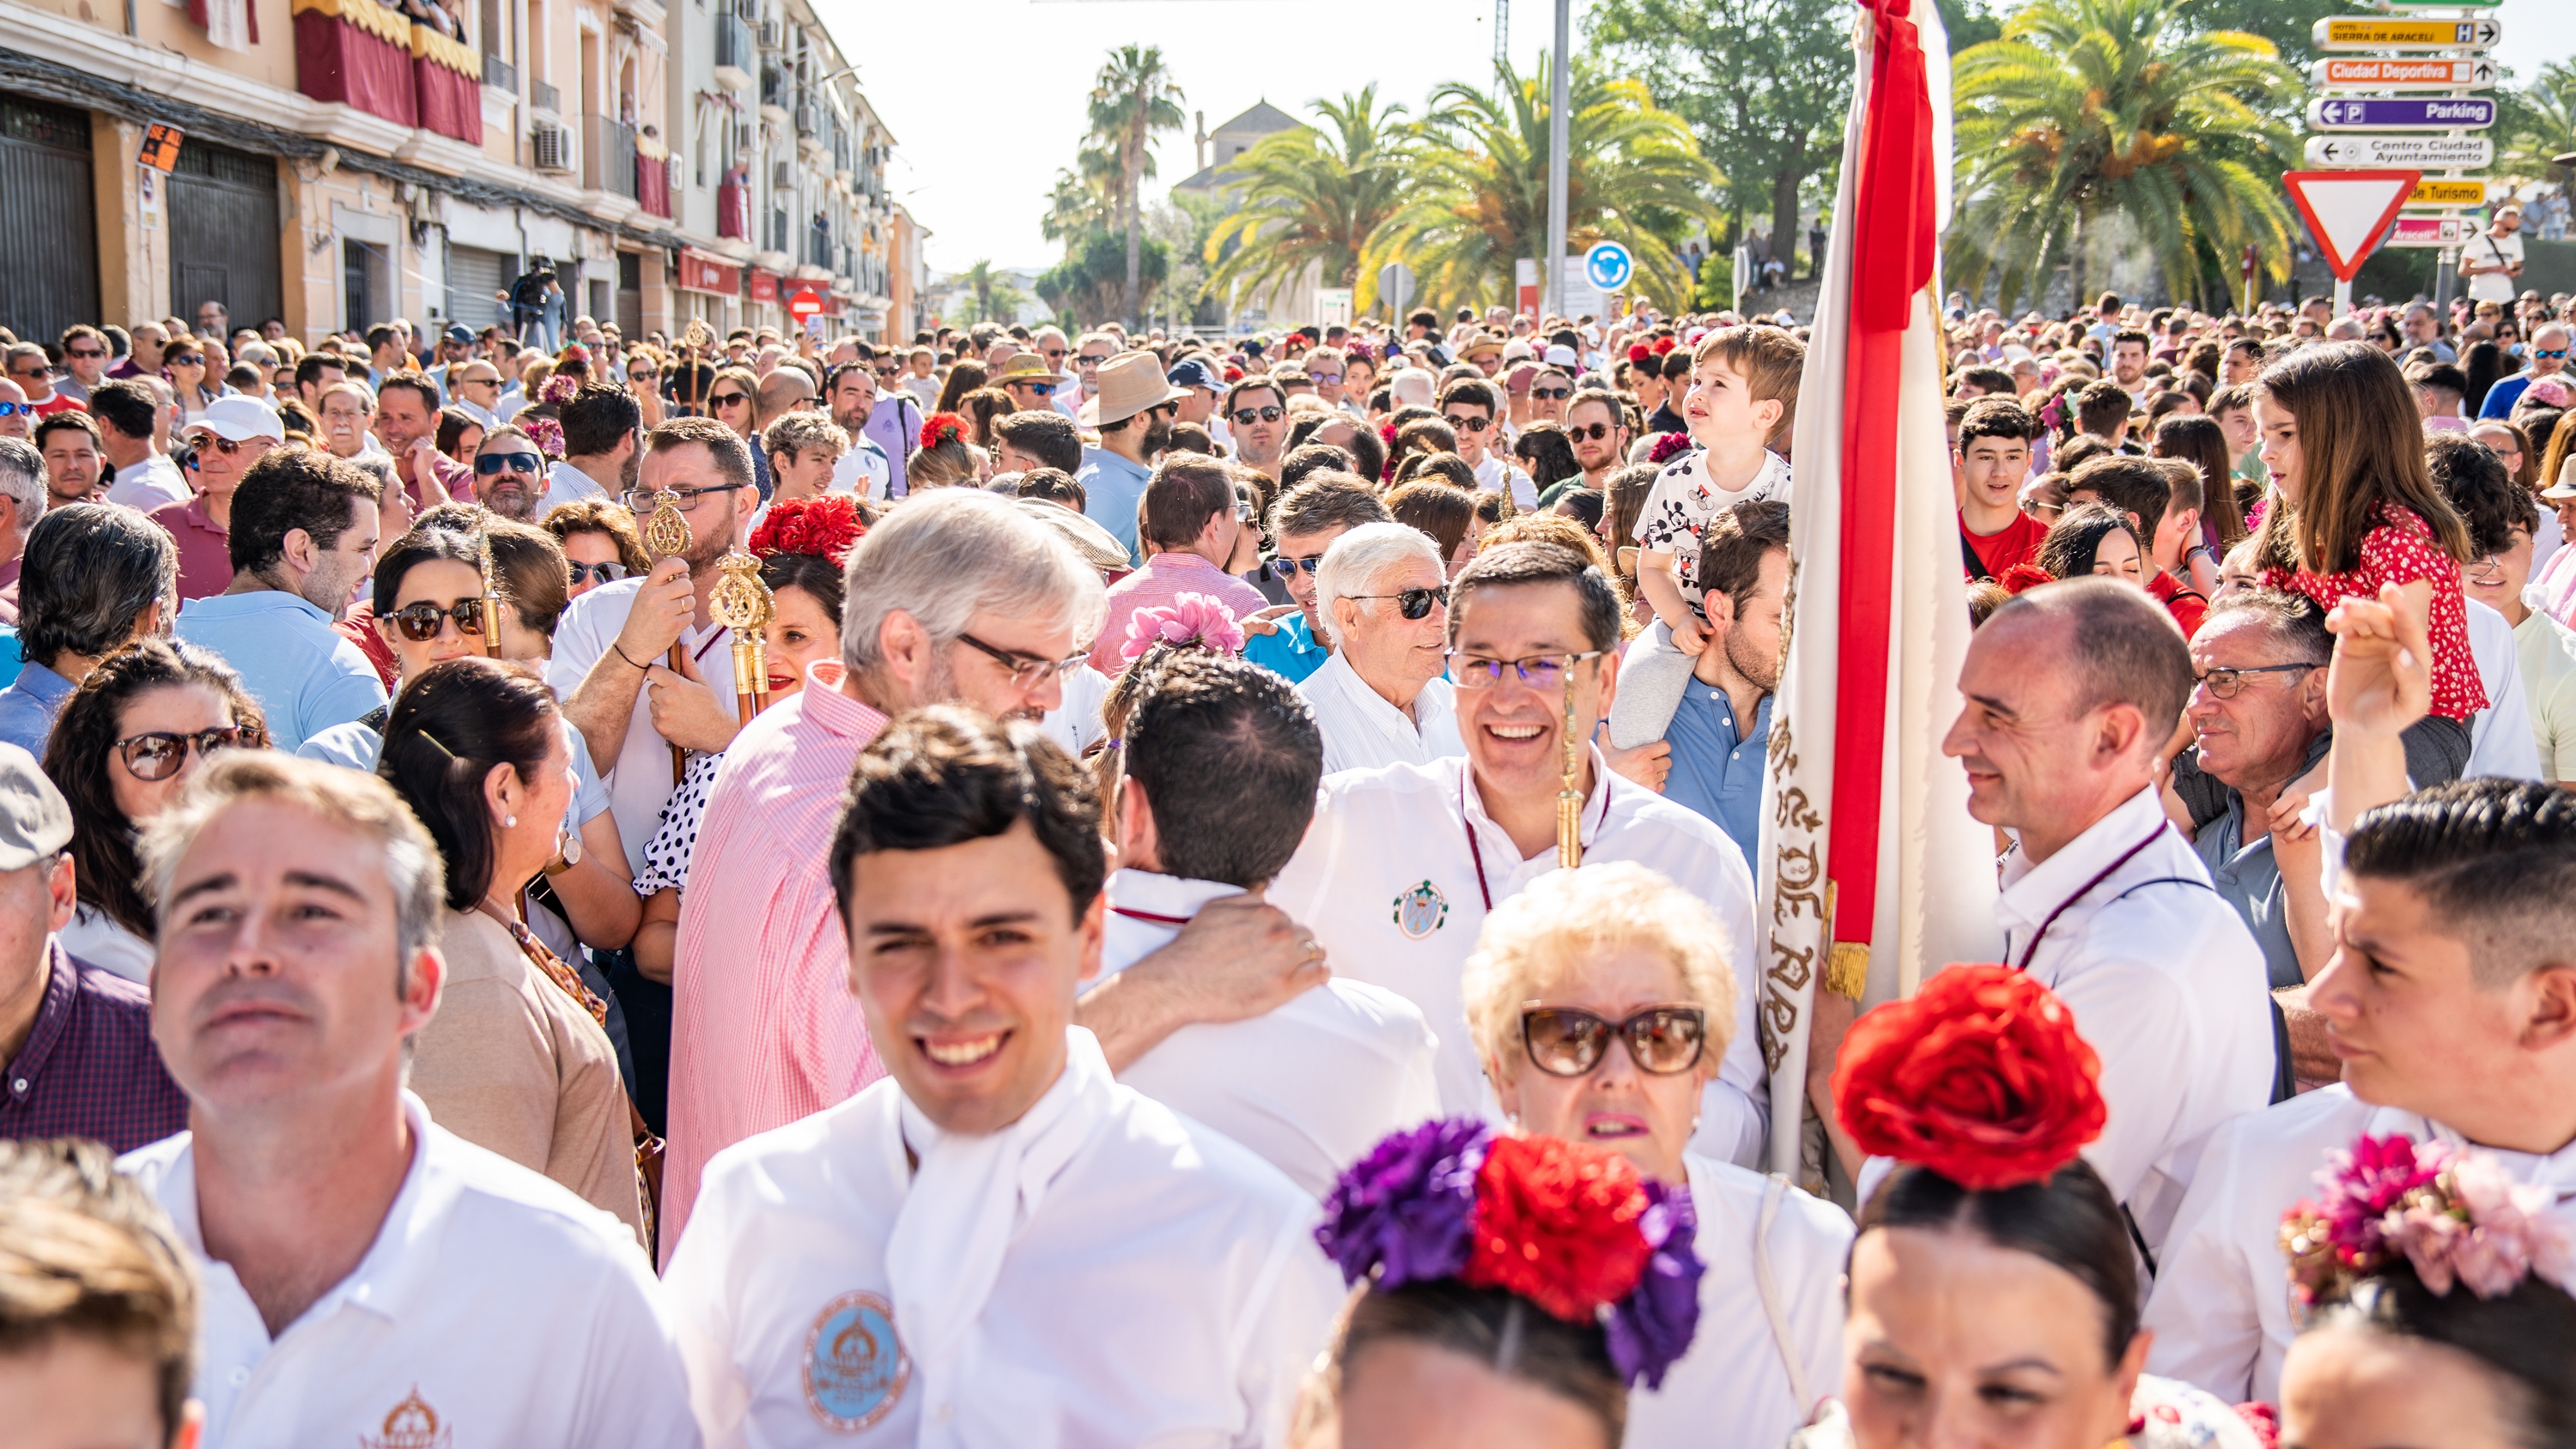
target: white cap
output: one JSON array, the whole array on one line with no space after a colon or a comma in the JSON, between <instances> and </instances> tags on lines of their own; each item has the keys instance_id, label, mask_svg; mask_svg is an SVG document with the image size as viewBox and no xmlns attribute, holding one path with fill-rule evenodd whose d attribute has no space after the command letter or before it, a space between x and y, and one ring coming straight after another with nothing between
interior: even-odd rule
<instances>
[{"instance_id":1,"label":"white cap","mask_svg":"<svg viewBox=\"0 0 2576 1449\"><path fill-rule=\"evenodd\" d=\"M255 398L236 394L219 398L207 406L199 418L189 424L185 432L192 435L202 429L228 441L239 442L255 436L283 443L284 434L280 416L274 408Z\"/></svg>"},{"instance_id":2,"label":"white cap","mask_svg":"<svg viewBox=\"0 0 2576 1449\"><path fill-rule=\"evenodd\" d=\"M1570 367L1579 365L1579 359L1573 348L1560 344L1549 346L1544 355L1544 361L1549 365Z\"/></svg>"}]
</instances>

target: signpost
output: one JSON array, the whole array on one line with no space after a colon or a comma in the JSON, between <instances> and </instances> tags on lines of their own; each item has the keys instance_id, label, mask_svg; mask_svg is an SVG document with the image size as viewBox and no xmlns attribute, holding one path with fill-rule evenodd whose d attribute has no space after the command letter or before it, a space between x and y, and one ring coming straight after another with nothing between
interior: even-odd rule
<instances>
[{"instance_id":1,"label":"signpost","mask_svg":"<svg viewBox=\"0 0 2576 1449\"><path fill-rule=\"evenodd\" d=\"M2311 42L2321 50L2455 49L2491 49L2500 37L2500 24L2491 18L2457 19L2433 18L2323 18L2314 23Z\"/></svg>"},{"instance_id":2,"label":"signpost","mask_svg":"<svg viewBox=\"0 0 2576 1449\"><path fill-rule=\"evenodd\" d=\"M1389 309L1390 320L1400 325L1405 311L1415 294L1416 280L1410 268L1399 261L1388 263L1379 270L1377 277L1377 291L1379 298L1385 301Z\"/></svg>"},{"instance_id":3,"label":"signpost","mask_svg":"<svg viewBox=\"0 0 2576 1449\"><path fill-rule=\"evenodd\" d=\"M2336 58L2314 61L2310 71L2310 84L2316 89L2433 90L2486 89L2495 85L2497 67L2487 59L2417 58Z\"/></svg>"},{"instance_id":4,"label":"signpost","mask_svg":"<svg viewBox=\"0 0 2576 1449\"><path fill-rule=\"evenodd\" d=\"M2406 204L2411 207L2428 208L2475 208L2484 205L2486 188L2484 180L2428 180L2420 182Z\"/></svg>"},{"instance_id":5,"label":"signpost","mask_svg":"<svg viewBox=\"0 0 2576 1449\"><path fill-rule=\"evenodd\" d=\"M809 289L796 291L787 299L786 309L791 316L798 319L805 319L819 316L823 310L823 303L817 293Z\"/></svg>"},{"instance_id":6,"label":"signpost","mask_svg":"<svg viewBox=\"0 0 2576 1449\"><path fill-rule=\"evenodd\" d=\"M2374 134L2313 136L2305 142L2304 158L2310 166L2380 169L2402 167L2424 170L2477 169L2492 164L2494 146L2488 138L2428 135Z\"/></svg>"},{"instance_id":7,"label":"signpost","mask_svg":"<svg viewBox=\"0 0 2576 1449\"><path fill-rule=\"evenodd\" d=\"M2453 249L2465 245L2470 223L2456 216L2400 216L2390 231L2384 244L2392 247Z\"/></svg>"},{"instance_id":8,"label":"signpost","mask_svg":"<svg viewBox=\"0 0 2576 1449\"><path fill-rule=\"evenodd\" d=\"M1608 294L1624 290L1634 273L1633 259L1627 249L1618 242L1605 240L1592 247L1585 256L1586 278L1594 289Z\"/></svg>"},{"instance_id":9,"label":"signpost","mask_svg":"<svg viewBox=\"0 0 2576 1449\"><path fill-rule=\"evenodd\" d=\"M2336 278L2334 309L2338 315L2349 309L2352 278L2395 220L2421 178L2413 171L2291 172L2284 176L2285 187Z\"/></svg>"},{"instance_id":10,"label":"signpost","mask_svg":"<svg viewBox=\"0 0 2576 1449\"><path fill-rule=\"evenodd\" d=\"M2311 101L2307 114L2310 128L2332 130L2419 130L2486 129L2494 126L2498 108L2493 100L2468 98L2328 98Z\"/></svg>"}]
</instances>

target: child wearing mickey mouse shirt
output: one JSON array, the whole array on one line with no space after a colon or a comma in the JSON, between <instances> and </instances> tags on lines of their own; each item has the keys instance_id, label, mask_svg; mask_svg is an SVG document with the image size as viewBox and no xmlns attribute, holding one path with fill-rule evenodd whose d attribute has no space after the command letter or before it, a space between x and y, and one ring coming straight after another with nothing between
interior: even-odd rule
<instances>
[{"instance_id":1,"label":"child wearing mickey mouse shirt","mask_svg":"<svg viewBox=\"0 0 2576 1449\"><path fill-rule=\"evenodd\" d=\"M1696 448L1668 465L1654 483L1636 526L1638 589L1657 615L1656 624L1630 645L1621 667L1619 702L1612 719L1612 744L1624 749L1655 740L1689 683L1696 657L1712 640L1712 626L1697 576L1701 532L1715 513L1743 502L1789 499L1790 464L1773 448L1790 436L1804 346L1782 328L1738 325L1713 332L1697 344L1683 412Z\"/></svg>"}]
</instances>

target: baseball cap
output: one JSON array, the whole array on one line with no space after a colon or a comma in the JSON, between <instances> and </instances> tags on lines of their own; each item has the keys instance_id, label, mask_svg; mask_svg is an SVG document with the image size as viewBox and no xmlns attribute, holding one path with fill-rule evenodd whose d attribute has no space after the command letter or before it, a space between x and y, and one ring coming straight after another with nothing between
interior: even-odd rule
<instances>
[{"instance_id":1,"label":"baseball cap","mask_svg":"<svg viewBox=\"0 0 2576 1449\"><path fill-rule=\"evenodd\" d=\"M1545 362L1554 366L1570 367L1579 365L1579 359L1574 349L1563 344L1549 346L1544 355Z\"/></svg>"},{"instance_id":2,"label":"baseball cap","mask_svg":"<svg viewBox=\"0 0 2576 1449\"><path fill-rule=\"evenodd\" d=\"M446 341L462 344L467 344L473 341L474 333L462 324L451 323L444 331L443 336Z\"/></svg>"},{"instance_id":3,"label":"baseball cap","mask_svg":"<svg viewBox=\"0 0 2576 1449\"><path fill-rule=\"evenodd\" d=\"M1186 357L1174 364L1167 374L1167 383L1175 387L1208 389L1222 391L1224 385L1205 361L1195 357Z\"/></svg>"},{"instance_id":4,"label":"baseball cap","mask_svg":"<svg viewBox=\"0 0 2576 1449\"><path fill-rule=\"evenodd\" d=\"M282 422L277 411L267 403L246 395L234 394L215 399L184 431L190 435L202 430L231 442L239 442L254 437L263 437L276 442L284 442Z\"/></svg>"},{"instance_id":5,"label":"baseball cap","mask_svg":"<svg viewBox=\"0 0 2576 1449\"><path fill-rule=\"evenodd\" d=\"M74 828L66 800L27 750L14 744L0 743L0 871L15 871L49 863L70 843Z\"/></svg>"}]
</instances>

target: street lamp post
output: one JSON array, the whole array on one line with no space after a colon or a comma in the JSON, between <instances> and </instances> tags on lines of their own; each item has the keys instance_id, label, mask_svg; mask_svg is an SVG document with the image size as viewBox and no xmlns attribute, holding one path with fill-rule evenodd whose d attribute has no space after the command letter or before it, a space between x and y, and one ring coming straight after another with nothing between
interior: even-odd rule
<instances>
[{"instance_id":1,"label":"street lamp post","mask_svg":"<svg viewBox=\"0 0 2576 1449\"><path fill-rule=\"evenodd\" d=\"M1554 55L1552 64L1549 137L1547 252L1541 264L1542 310L1562 316L1565 310L1563 261L1566 254L1568 227L1570 0L1554 0Z\"/></svg>"}]
</instances>

